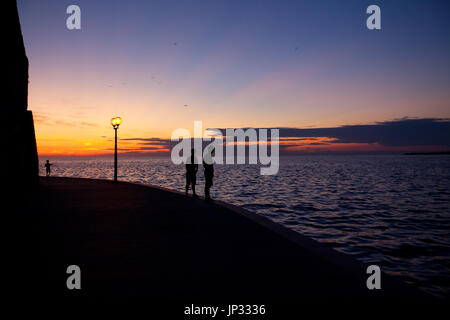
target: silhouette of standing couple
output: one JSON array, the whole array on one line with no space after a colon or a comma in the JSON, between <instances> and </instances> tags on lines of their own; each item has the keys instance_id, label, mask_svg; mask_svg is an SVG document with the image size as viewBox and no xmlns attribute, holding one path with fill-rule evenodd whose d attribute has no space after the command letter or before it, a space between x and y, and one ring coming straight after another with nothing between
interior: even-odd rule
<instances>
[{"instance_id":1,"label":"silhouette of standing couple","mask_svg":"<svg viewBox=\"0 0 450 320\"><path fill-rule=\"evenodd\" d=\"M214 149L210 149L208 153L203 158L203 162L205 181L205 200L210 201L213 199L210 196L210 189L213 185L214 170L212 158L214 154ZM198 169L198 165L196 162L195 151L196 150L192 149L190 159L188 158L186 162L186 194L188 194L189 188L192 185L193 196L197 197L195 190L196 180L196 176Z\"/></svg>"}]
</instances>

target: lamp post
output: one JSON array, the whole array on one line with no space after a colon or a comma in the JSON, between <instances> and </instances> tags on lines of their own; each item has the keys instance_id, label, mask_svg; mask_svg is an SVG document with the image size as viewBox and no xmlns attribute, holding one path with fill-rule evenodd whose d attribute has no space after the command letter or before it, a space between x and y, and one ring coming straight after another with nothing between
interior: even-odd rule
<instances>
[{"instance_id":1,"label":"lamp post","mask_svg":"<svg viewBox=\"0 0 450 320\"><path fill-rule=\"evenodd\" d=\"M113 127L115 131L115 146L114 165L114 182L117 182L117 131L119 127L119 126L122 122L122 120L120 117L116 117L111 119L111 124Z\"/></svg>"}]
</instances>

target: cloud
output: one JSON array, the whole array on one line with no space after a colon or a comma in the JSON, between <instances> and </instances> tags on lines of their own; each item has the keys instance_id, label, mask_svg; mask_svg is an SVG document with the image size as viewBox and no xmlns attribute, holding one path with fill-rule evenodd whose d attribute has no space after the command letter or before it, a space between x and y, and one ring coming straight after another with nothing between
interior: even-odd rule
<instances>
[{"instance_id":1,"label":"cloud","mask_svg":"<svg viewBox=\"0 0 450 320\"><path fill-rule=\"evenodd\" d=\"M61 125L59 126L74 127L96 127L99 125L98 124L86 121L79 121L79 118L82 118L81 113L77 113L73 116L70 117L76 119L74 120L68 120L64 118L58 118L45 113L40 112L42 113L35 112L34 115L34 120L37 124L41 124L50 126Z\"/></svg>"},{"instance_id":2,"label":"cloud","mask_svg":"<svg viewBox=\"0 0 450 320\"><path fill-rule=\"evenodd\" d=\"M172 141L170 139L154 138L123 138L119 140L126 141L141 141L142 144L157 143L168 143Z\"/></svg>"},{"instance_id":3,"label":"cloud","mask_svg":"<svg viewBox=\"0 0 450 320\"><path fill-rule=\"evenodd\" d=\"M280 139L287 138L294 138L301 139L306 137L311 138L325 137L334 139L329 142L333 144L340 143L355 143L372 144L376 143L388 147L428 146L450 146L450 118L425 118L421 119L407 118L403 118L390 121L380 122L369 125L347 125L338 127L324 128L280 128ZM224 134L226 129L220 129Z\"/></svg>"},{"instance_id":4,"label":"cloud","mask_svg":"<svg viewBox=\"0 0 450 320\"><path fill-rule=\"evenodd\" d=\"M444 118L427 118L423 119L403 118L390 121L378 122L374 124L349 125L327 128L280 128L280 153L287 153L322 151L328 152L375 151L404 151L420 149L448 149L450 145L450 119ZM136 137L120 139L124 141L136 142L136 144L127 151L141 152L164 151L169 152L176 143L169 139ZM220 129L225 137L226 128ZM204 147L211 142L203 142Z\"/></svg>"},{"instance_id":5,"label":"cloud","mask_svg":"<svg viewBox=\"0 0 450 320\"><path fill-rule=\"evenodd\" d=\"M136 142L137 145L132 147L132 149L128 149L128 151L141 152L149 151L158 152L167 152L178 142L173 142L169 139L157 138L145 138L138 137L134 138L123 138L119 140L124 141Z\"/></svg>"},{"instance_id":6,"label":"cloud","mask_svg":"<svg viewBox=\"0 0 450 320\"><path fill-rule=\"evenodd\" d=\"M95 127L99 125L94 123L84 121L79 123L81 124L79 125L84 126Z\"/></svg>"},{"instance_id":7,"label":"cloud","mask_svg":"<svg viewBox=\"0 0 450 320\"><path fill-rule=\"evenodd\" d=\"M58 125L70 127L96 127L99 125L97 124L84 121L80 122L76 121L69 121L61 119L59 119L57 120L49 121L48 124L53 125Z\"/></svg>"}]
</instances>

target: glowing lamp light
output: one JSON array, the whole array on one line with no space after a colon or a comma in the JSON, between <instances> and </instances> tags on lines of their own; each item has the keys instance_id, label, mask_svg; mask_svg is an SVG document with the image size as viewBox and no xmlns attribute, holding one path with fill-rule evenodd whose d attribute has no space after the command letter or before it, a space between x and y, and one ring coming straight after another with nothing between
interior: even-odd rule
<instances>
[{"instance_id":1,"label":"glowing lamp light","mask_svg":"<svg viewBox=\"0 0 450 320\"><path fill-rule=\"evenodd\" d=\"M115 129L119 127L119 126L122 122L122 118L118 117L113 118L111 120L111 124L114 128Z\"/></svg>"}]
</instances>

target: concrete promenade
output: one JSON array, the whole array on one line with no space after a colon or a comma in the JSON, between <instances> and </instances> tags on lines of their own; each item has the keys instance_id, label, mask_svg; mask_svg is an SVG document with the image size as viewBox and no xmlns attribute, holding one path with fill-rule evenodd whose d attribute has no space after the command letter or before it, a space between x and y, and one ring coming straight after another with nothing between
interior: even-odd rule
<instances>
[{"instance_id":1,"label":"concrete promenade","mask_svg":"<svg viewBox=\"0 0 450 320\"><path fill-rule=\"evenodd\" d=\"M310 299L379 299L424 298L419 292L383 274L381 290L368 290L366 286L366 266L348 256L339 253L255 214L222 202L207 203L199 198L188 197L183 194L154 187L128 183L85 179L42 177L28 205L38 219L39 243L39 261L44 274L42 285L46 295L69 295L118 297L129 296L149 296L162 299L179 299L187 301L270 301ZM66 268L70 265L77 265L81 267L82 289L76 292L66 289Z\"/></svg>"}]
</instances>

